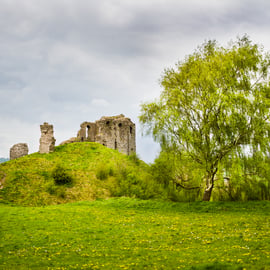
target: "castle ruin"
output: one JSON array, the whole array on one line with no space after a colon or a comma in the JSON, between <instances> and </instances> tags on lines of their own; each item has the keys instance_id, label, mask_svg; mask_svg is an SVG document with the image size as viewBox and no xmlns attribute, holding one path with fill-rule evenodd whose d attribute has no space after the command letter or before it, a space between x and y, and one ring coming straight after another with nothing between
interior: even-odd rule
<instances>
[{"instance_id":1,"label":"castle ruin","mask_svg":"<svg viewBox=\"0 0 270 270\"><path fill-rule=\"evenodd\" d=\"M46 122L45 121L43 125L40 125L41 135L39 149L39 153L47 153L52 152L54 151L55 143L56 140L55 139L53 136L53 125L50 125Z\"/></svg>"},{"instance_id":2,"label":"castle ruin","mask_svg":"<svg viewBox=\"0 0 270 270\"><path fill-rule=\"evenodd\" d=\"M109 148L117 150L122 153L129 155L136 152L136 142L135 138L136 134L135 125L130 119L121 114L116 116L107 117L105 116L98 120L94 122L84 122L80 125L80 129L77 134L77 136L70 139L61 143L60 145L76 142L96 142L105 146ZM55 145L55 141L54 135L53 126L44 121L44 125L40 125L41 134L39 148L39 153L49 153L54 151ZM28 154L28 145L24 143L20 143L13 146L10 150L10 159L18 158Z\"/></svg>"},{"instance_id":3,"label":"castle ruin","mask_svg":"<svg viewBox=\"0 0 270 270\"><path fill-rule=\"evenodd\" d=\"M95 142L99 143L109 148L118 150L120 152L129 155L132 153L136 152L135 131L135 125L128 117L127 119L122 113L121 115L109 117L102 117L101 119L94 122L84 122L79 126L81 127L77 134L76 141L85 142L83 141Z\"/></svg>"},{"instance_id":4,"label":"castle ruin","mask_svg":"<svg viewBox=\"0 0 270 270\"><path fill-rule=\"evenodd\" d=\"M28 155L28 150L29 152L28 145L25 143L20 143L13 145L10 149L10 160L11 160L22 157L26 155Z\"/></svg>"}]
</instances>

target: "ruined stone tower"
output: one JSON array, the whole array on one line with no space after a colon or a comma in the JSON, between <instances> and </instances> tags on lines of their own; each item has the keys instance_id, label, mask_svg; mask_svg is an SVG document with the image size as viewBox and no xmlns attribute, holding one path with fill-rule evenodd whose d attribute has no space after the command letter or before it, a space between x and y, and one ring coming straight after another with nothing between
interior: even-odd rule
<instances>
[{"instance_id":1,"label":"ruined stone tower","mask_svg":"<svg viewBox=\"0 0 270 270\"><path fill-rule=\"evenodd\" d=\"M25 143L20 143L13 145L10 149L10 160L18 158L23 156L28 155L28 150L29 152L28 145Z\"/></svg>"},{"instance_id":2,"label":"ruined stone tower","mask_svg":"<svg viewBox=\"0 0 270 270\"><path fill-rule=\"evenodd\" d=\"M77 135L77 141L82 141L96 142L101 144L109 148L118 150L120 152L129 155L134 152L136 152L135 131L135 125L128 117L127 119L122 113L121 115L109 117L102 117L101 119L94 122L84 122L79 126L81 127Z\"/></svg>"},{"instance_id":3,"label":"ruined stone tower","mask_svg":"<svg viewBox=\"0 0 270 270\"><path fill-rule=\"evenodd\" d=\"M54 151L55 143L55 139L53 136L53 125L50 125L46 122L45 121L43 125L40 125L41 133L40 143L39 148L39 152L42 153L47 153L52 152Z\"/></svg>"}]
</instances>

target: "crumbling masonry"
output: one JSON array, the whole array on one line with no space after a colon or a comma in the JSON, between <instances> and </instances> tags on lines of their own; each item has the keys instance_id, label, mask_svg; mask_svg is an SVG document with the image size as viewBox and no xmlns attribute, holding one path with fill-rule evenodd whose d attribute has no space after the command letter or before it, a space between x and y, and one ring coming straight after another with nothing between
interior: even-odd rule
<instances>
[{"instance_id":1,"label":"crumbling masonry","mask_svg":"<svg viewBox=\"0 0 270 270\"><path fill-rule=\"evenodd\" d=\"M136 152L135 131L135 125L128 117L127 119L122 113L121 115L109 117L102 117L101 119L94 122L84 122L79 126L81 127L77 135L76 141L85 142L83 141L95 142L99 143L109 148L118 150L120 152L129 155L132 153Z\"/></svg>"},{"instance_id":2,"label":"crumbling masonry","mask_svg":"<svg viewBox=\"0 0 270 270\"><path fill-rule=\"evenodd\" d=\"M121 115L109 117L102 117L101 119L94 122L84 122L79 126L81 127L77 134L77 136L61 143L60 145L75 142L96 142L101 144L109 148L117 150L122 153L129 155L136 152L135 129L135 125L128 117L127 119L122 113ZM40 126L41 133L39 149L39 153L49 153L54 151L55 145L55 141L53 129L53 125L51 125L44 121L44 124ZM28 154L28 148L27 144L21 143L13 146L10 150L10 159L14 159Z\"/></svg>"},{"instance_id":3,"label":"crumbling masonry","mask_svg":"<svg viewBox=\"0 0 270 270\"><path fill-rule=\"evenodd\" d=\"M13 145L10 149L10 160L22 157L23 156L28 155L28 150L29 152L28 145L25 143L20 143Z\"/></svg>"},{"instance_id":4,"label":"crumbling masonry","mask_svg":"<svg viewBox=\"0 0 270 270\"><path fill-rule=\"evenodd\" d=\"M39 148L39 152L42 153L46 153L53 152L55 147L55 139L53 136L53 125L50 125L46 122L45 121L43 125L40 125L41 135Z\"/></svg>"}]
</instances>

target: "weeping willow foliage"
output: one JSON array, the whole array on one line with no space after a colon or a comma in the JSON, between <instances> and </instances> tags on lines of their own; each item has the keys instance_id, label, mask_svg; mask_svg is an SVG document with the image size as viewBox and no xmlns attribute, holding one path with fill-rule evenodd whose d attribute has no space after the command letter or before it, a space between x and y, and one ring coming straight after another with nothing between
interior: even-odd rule
<instances>
[{"instance_id":1,"label":"weeping willow foliage","mask_svg":"<svg viewBox=\"0 0 270 270\"><path fill-rule=\"evenodd\" d=\"M229 155L219 164L219 168L214 180L215 184L213 191L211 200L216 201L237 201L260 200L270 200L270 158L259 152L253 154L245 155L239 151L235 151ZM204 170L189 158L187 154L178 155L174 152L164 148L151 166L151 174L155 181L159 183L163 187L164 197L174 201L196 201L201 200L204 188Z\"/></svg>"},{"instance_id":2,"label":"weeping willow foliage","mask_svg":"<svg viewBox=\"0 0 270 270\"><path fill-rule=\"evenodd\" d=\"M203 186L202 200L210 200L218 179L222 177L228 178L223 190L227 189L227 182L231 183L230 188L245 179L245 181L255 181L250 172L246 172L246 165L249 161L250 149L255 149L265 161L269 155L270 113L270 92L269 75L270 59L269 54L265 53L261 47L254 43L246 35L230 43L227 48L218 46L216 41L208 41L203 44L192 54L186 57L184 61L177 63L175 69L166 69L161 80L162 91L159 99L151 103L141 104L141 111L140 120L147 134L151 134L155 140L172 152L177 154L179 163L177 167L181 169L182 165L188 162L187 166L196 167L199 172L200 190ZM229 193L230 198L239 197L239 191ZM177 183L183 186L188 183L183 179ZM252 160L257 161L258 156L252 156ZM230 169L227 164L231 164Z\"/></svg>"},{"instance_id":3,"label":"weeping willow foliage","mask_svg":"<svg viewBox=\"0 0 270 270\"><path fill-rule=\"evenodd\" d=\"M219 175L216 180L216 187L213 193L213 200L230 200L234 201L261 200L270 200L270 160L269 156L265 155L261 152L257 151L254 153L244 154L240 151L236 151L228 155L224 161L220 166Z\"/></svg>"}]
</instances>

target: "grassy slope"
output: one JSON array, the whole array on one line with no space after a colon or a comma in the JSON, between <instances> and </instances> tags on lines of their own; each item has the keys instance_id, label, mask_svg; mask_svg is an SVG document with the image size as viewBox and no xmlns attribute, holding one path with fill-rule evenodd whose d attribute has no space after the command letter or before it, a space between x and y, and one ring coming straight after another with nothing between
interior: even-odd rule
<instances>
[{"instance_id":1,"label":"grassy slope","mask_svg":"<svg viewBox=\"0 0 270 270\"><path fill-rule=\"evenodd\" d=\"M0 190L0 199L5 202L28 206L46 205L86 200L91 200L99 198L106 198L112 195L130 195L133 193L150 197L142 192L146 192L135 188L136 182L144 182L150 178L147 169L147 165L138 159L130 157L96 143L88 143L74 143L56 147L55 152L48 154L42 154L36 153L0 164L0 180L5 188ZM73 187L59 186L55 186L52 176L52 171L58 165L62 166L75 180ZM125 183L123 180L124 177L130 180Z\"/></svg>"},{"instance_id":2,"label":"grassy slope","mask_svg":"<svg viewBox=\"0 0 270 270\"><path fill-rule=\"evenodd\" d=\"M119 198L102 201L84 202L43 207L11 207L0 204L0 232L1 236L0 249L0 269L266 269L270 269L270 220L269 216L270 202L226 203L173 203L141 200L128 198Z\"/></svg>"}]
</instances>

